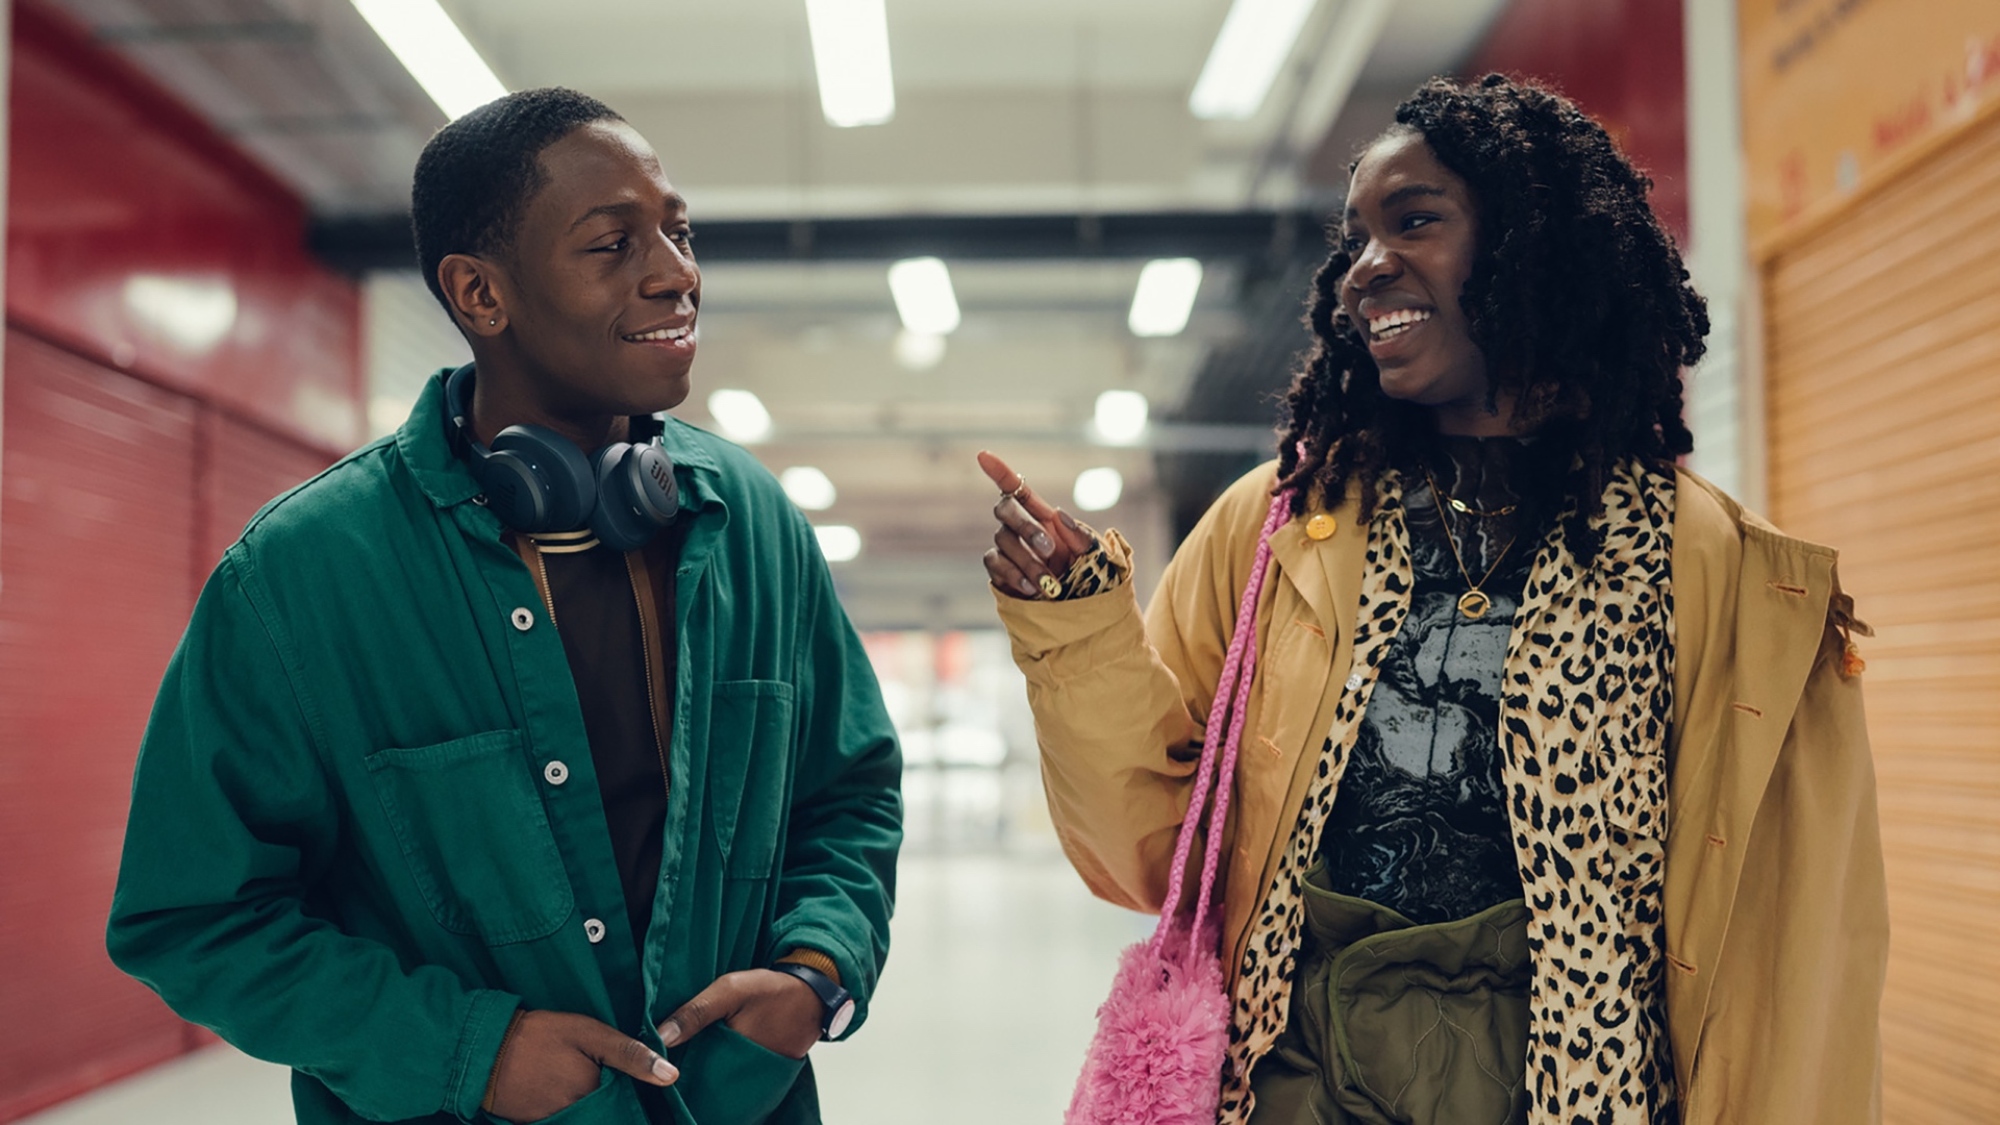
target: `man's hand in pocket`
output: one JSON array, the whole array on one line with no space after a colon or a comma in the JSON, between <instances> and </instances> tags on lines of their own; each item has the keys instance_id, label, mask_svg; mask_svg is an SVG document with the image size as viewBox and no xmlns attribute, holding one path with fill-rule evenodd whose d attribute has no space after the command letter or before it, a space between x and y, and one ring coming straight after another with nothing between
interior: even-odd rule
<instances>
[{"instance_id":1,"label":"man's hand in pocket","mask_svg":"<svg viewBox=\"0 0 2000 1125\"><path fill-rule=\"evenodd\" d=\"M537 1121L561 1111L599 1088L601 1067L610 1067L656 1087L671 1085L678 1077L678 1070L644 1044L586 1015L531 1009L521 1013L504 1042L491 1075L485 1107L493 1116L516 1122Z\"/></svg>"},{"instance_id":2,"label":"man's hand in pocket","mask_svg":"<svg viewBox=\"0 0 2000 1125\"><path fill-rule=\"evenodd\" d=\"M760 969L725 974L673 1013L658 1029L661 1039L669 1048L687 1040L719 1019L736 1032L775 1053L801 1060L820 1038L824 1008L813 988L790 974Z\"/></svg>"}]
</instances>

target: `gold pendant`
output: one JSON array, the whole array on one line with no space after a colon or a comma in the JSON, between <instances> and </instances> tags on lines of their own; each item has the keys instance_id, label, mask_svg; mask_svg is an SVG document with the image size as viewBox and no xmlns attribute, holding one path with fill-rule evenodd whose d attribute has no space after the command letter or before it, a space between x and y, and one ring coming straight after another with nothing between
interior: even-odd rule
<instances>
[{"instance_id":1,"label":"gold pendant","mask_svg":"<svg viewBox=\"0 0 2000 1125\"><path fill-rule=\"evenodd\" d=\"M1457 601L1458 608L1469 619L1479 619L1484 617L1490 608L1490 598L1479 589L1469 589Z\"/></svg>"}]
</instances>

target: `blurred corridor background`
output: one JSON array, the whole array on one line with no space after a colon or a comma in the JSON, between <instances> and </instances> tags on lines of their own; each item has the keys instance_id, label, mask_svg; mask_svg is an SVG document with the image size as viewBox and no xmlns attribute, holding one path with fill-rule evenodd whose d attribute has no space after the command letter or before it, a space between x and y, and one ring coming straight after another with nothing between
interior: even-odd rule
<instances>
[{"instance_id":1,"label":"blurred corridor background","mask_svg":"<svg viewBox=\"0 0 2000 1125\"><path fill-rule=\"evenodd\" d=\"M0 1122L289 1121L284 1072L221 1048L110 966L102 941L139 731L202 579L261 503L402 421L423 378L470 355L415 273L407 216L410 169L432 130L504 89L568 85L607 101L650 139L691 207L705 287L695 393L679 414L752 448L814 521L904 740L909 833L891 962L865 1032L814 1054L830 1122L1021 1122L1059 1119L1118 951L1149 922L1092 900L1060 856L1041 801L1033 726L981 570L994 496L972 453L999 451L1049 495L1135 543L1142 592L1221 487L1272 453L1276 400L1308 342L1301 305L1353 152L1424 77L1500 70L1552 82L1600 117L1655 182L1654 205L1681 241L1714 323L1708 360L1690 379L1693 466L1792 533L1841 548L1843 583L1878 636L1864 648L1894 923L1885 1023L1885 1119L1898 1125L2000 1122L2000 3L1977 0L731 0L4 0L5 341L0 420Z\"/></svg>"}]
</instances>

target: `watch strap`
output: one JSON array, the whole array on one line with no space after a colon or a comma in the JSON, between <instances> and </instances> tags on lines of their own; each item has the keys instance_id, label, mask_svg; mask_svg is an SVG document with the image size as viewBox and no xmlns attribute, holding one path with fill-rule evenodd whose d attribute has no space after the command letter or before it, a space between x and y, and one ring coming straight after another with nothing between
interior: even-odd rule
<instances>
[{"instance_id":1,"label":"watch strap","mask_svg":"<svg viewBox=\"0 0 2000 1125\"><path fill-rule=\"evenodd\" d=\"M771 969L795 977L811 987L822 1005L821 1039L829 1038L834 1032L834 1024L844 1008L851 1004L852 998L838 983L812 967L795 962L778 962Z\"/></svg>"}]
</instances>

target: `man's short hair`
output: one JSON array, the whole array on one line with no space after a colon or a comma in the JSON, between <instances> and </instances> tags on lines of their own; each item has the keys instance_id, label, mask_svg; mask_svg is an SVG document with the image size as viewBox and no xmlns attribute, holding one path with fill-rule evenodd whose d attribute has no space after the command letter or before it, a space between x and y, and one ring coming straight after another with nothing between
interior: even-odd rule
<instances>
[{"instance_id":1,"label":"man's short hair","mask_svg":"<svg viewBox=\"0 0 2000 1125\"><path fill-rule=\"evenodd\" d=\"M463 115L437 131L423 149L415 168L410 209L419 267L430 290L450 314L455 312L440 286L437 268L449 254L503 255L510 248L527 203L546 183L537 159L543 150L579 127L598 121L623 121L621 116L598 100L566 88L552 87L513 92Z\"/></svg>"}]
</instances>

